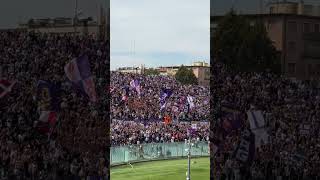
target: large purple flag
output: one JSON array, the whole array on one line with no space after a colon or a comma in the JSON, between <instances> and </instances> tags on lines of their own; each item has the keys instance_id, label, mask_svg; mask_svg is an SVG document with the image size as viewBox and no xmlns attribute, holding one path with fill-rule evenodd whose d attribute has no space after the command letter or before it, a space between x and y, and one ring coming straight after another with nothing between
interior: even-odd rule
<instances>
[{"instance_id":1,"label":"large purple flag","mask_svg":"<svg viewBox=\"0 0 320 180\"><path fill-rule=\"evenodd\" d=\"M230 108L224 107L222 108L221 117L221 126L224 131L226 134L226 135L230 134L233 130L236 130L240 128L242 124L243 120L243 118L241 115L240 111Z\"/></svg>"},{"instance_id":2,"label":"large purple flag","mask_svg":"<svg viewBox=\"0 0 320 180\"><path fill-rule=\"evenodd\" d=\"M172 94L172 90L170 89L164 89L166 88L162 89L160 96L160 110L164 109L166 105L166 101Z\"/></svg>"},{"instance_id":3,"label":"large purple flag","mask_svg":"<svg viewBox=\"0 0 320 180\"><path fill-rule=\"evenodd\" d=\"M83 55L79 57L75 59L74 59L65 66L64 68L66 75L70 81L72 81L74 85L75 85L86 95L87 95L92 102L96 102L97 100L96 96L95 87L93 79L91 75L90 66L87 55Z\"/></svg>"},{"instance_id":4,"label":"large purple flag","mask_svg":"<svg viewBox=\"0 0 320 180\"><path fill-rule=\"evenodd\" d=\"M141 92L140 89L140 85L139 80L134 80L130 81L130 86L137 91L137 92L140 97Z\"/></svg>"}]
</instances>

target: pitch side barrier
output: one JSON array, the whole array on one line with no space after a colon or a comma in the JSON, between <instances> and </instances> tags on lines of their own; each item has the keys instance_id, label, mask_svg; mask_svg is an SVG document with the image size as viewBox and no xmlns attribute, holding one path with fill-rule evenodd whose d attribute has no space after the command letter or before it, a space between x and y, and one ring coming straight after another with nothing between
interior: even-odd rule
<instances>
[{"instance_id":1,"label":"pitch side barrier","mask_svg":"<svg viewBox=\"0 0 320 180\"><path fill-rule=\"evenodd\" d=\"M137 145L119 146L111 147L110 151L111 161L111 166L115 166L130 163L136 163L150 161L163 160L174 159L187 158L187 151L188 145L184 142L174 142L172 143L150 143ZM202 157L209 156L208 141L199 141L194 143L193 147L191 149L191 153L192 157Z\"/></svg>"}]
</instances>

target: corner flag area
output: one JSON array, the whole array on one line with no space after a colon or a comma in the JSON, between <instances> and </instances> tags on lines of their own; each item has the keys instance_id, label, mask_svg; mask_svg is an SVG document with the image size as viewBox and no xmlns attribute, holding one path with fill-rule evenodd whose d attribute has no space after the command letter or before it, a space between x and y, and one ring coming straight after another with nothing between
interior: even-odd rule
<instances>
[{"instance_id":1,"label":"corner flag area","mask_svg":"<svg viewBox=\"0 0 320 180\"><path fill-rule=\"evenodd\" d=\"M111 168L111 176L110 174L112 180L126 180L129 178L132 180L185 180L187 171L188 163L187 159L181 159L177 160L166 160L146 162L133 164L129 165L130 164L115 167ZM209 156L204 158L195 158L191 159L191 180L204 179L210 179L210 160Z\"/></svg>"}]
</instances>

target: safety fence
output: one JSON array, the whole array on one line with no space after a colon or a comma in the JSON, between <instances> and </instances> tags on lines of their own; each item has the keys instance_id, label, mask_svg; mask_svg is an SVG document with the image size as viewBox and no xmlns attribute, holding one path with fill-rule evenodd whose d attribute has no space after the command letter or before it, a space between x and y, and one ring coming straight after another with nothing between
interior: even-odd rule
<instances>
[{"instance_id":1,"label":"safety fence","mask_svg":"<svg viewBox=\"0 0 320 180\"><path fill-rule=\"evenodd\" d=\"M179 158L187 157L188 152L187 150L189 146L186 142L174 142L172 143L152 143L136 145L121 146L111 147L110 152L111 165L123 164L123 163L155 160ZM192 143L191 152L191 156L209 156L209 151L208 142L201 141Z\"/></svg>"}]
</instances>

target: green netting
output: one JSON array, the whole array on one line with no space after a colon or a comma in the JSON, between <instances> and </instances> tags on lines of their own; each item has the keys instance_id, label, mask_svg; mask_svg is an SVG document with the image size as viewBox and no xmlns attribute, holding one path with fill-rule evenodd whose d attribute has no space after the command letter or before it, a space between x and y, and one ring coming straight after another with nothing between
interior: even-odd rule
<instances>
[{"instance_id":1,"label":"green netting","mask_svg":"<svg viewBox=\"0 0 320 180\"><path fill-rule=\"evenodd\" d=\"M177 142L173 143L152 143L137 145L119 146L115 147L111 147L110 151L111 155L111 165L114 164L125 163L133 161L143 161L150 160L165 159L182 157L186 157L187 153L186 149L188 148L188 144L181 142ZM208 142L195 142L191 149L191 156L209 156Z\"/></svg>"}]
</instances>

